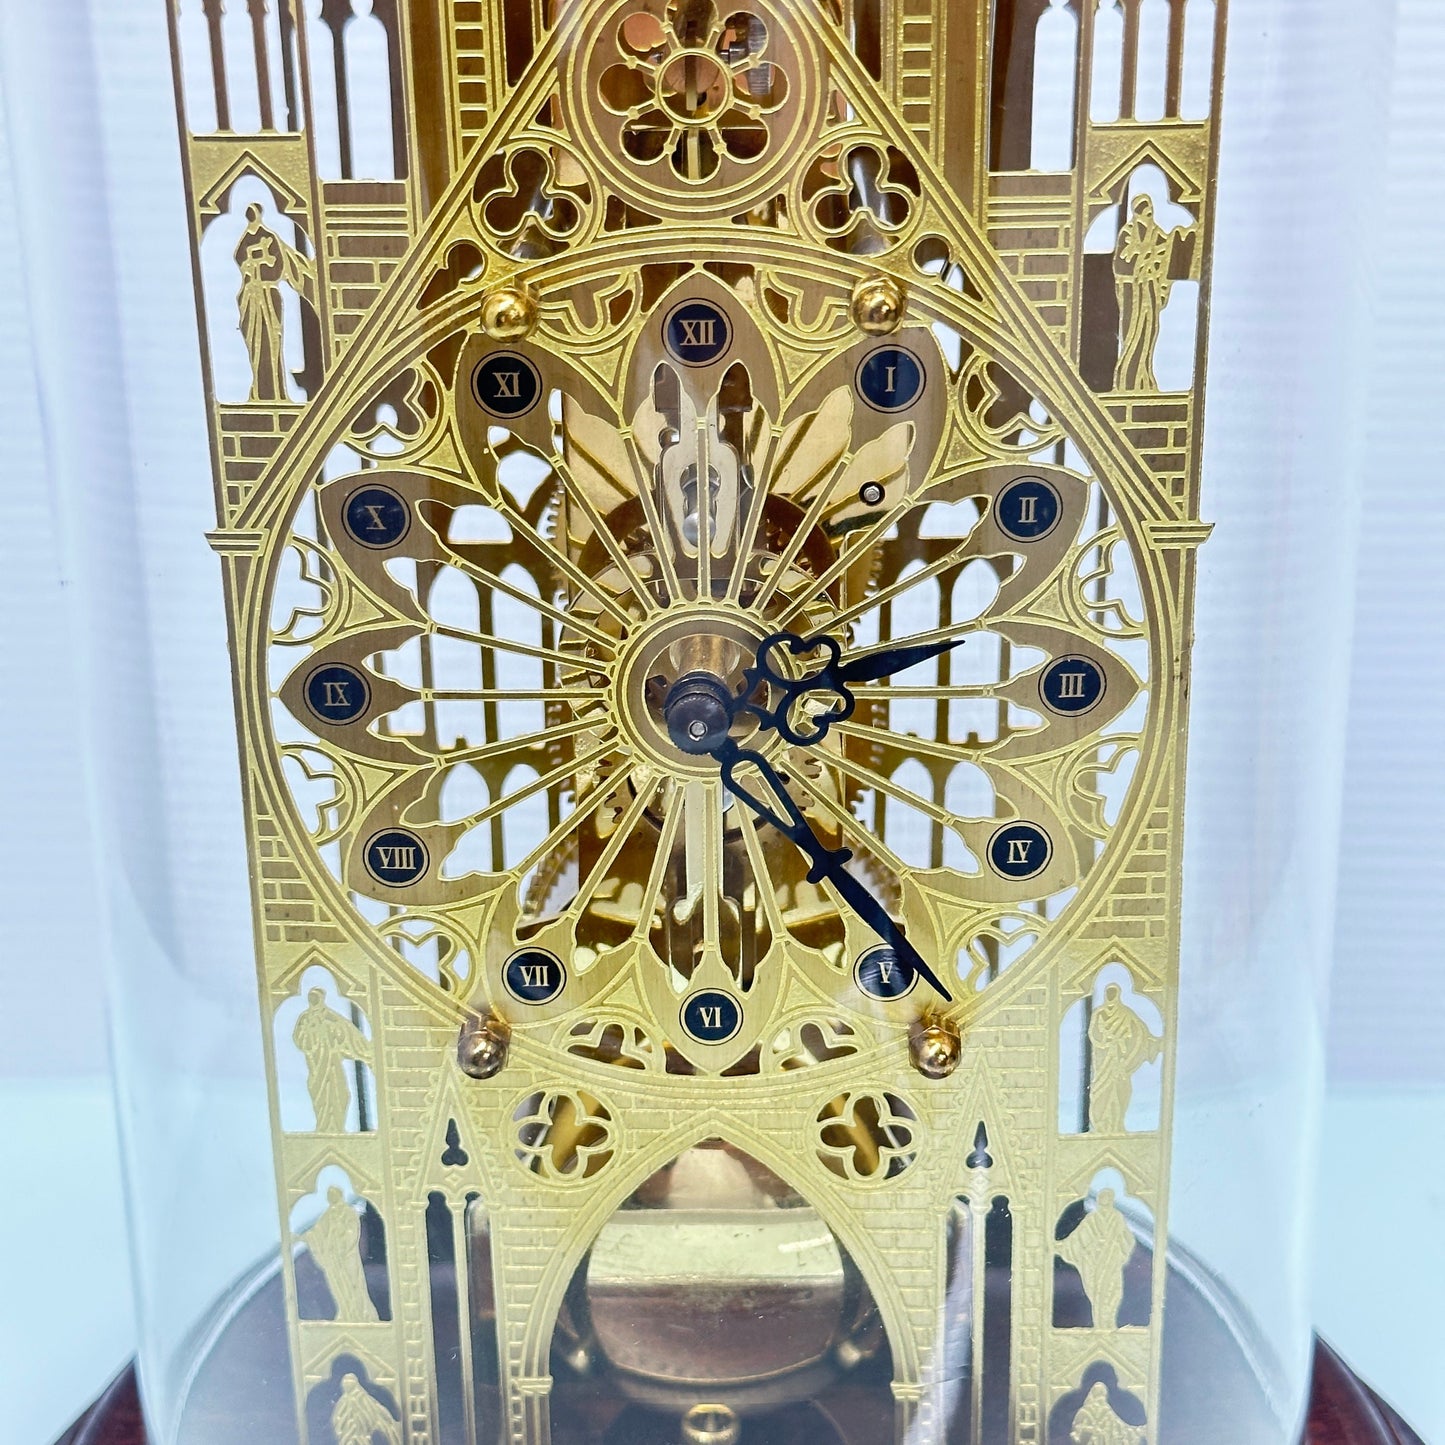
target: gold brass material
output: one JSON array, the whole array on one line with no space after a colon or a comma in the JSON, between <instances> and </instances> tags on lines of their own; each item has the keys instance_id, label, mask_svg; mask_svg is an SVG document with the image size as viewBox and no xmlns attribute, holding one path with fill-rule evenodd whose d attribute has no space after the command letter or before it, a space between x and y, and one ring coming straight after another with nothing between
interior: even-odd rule
<instances>
[{"instance_id":1,"label":"gold brass material","mask_svg":"<svg viewBox=\"0 0 1445 1445\"><path fill-rule=\"evenodd\" d=\"M866 334L881 336L897 331L903 320L907 293L893 277L875 276L863 280L855 286L850 298L850 314L855 325Z\"/></svg>"},{"instance_id":2,"label":"gold brass material","mask_svg":"<svg viewBox=\"0 0 1445 1445\"><path fill-rule=\"evenodd\" d=\"M742 1422L736 1413L725 1405L701 1403L690 1408L682 1421L682 1445L736 1445L741 1437Z\"/></svg>"},{"instance_id":3,"label":"gold brass material","mask_svg":"<svg viewBox=\"0 0 1445 1445\"><path fill-rule=\"evenodd\" d=\"M486 1018L472 1017L462 1026L457 1043L457 1062L462 1071L470 1077L478 1080L489 1079L498 1073L506 1062L510 1040L510 1030L500 1017L493 1015Z\"/></svg>"},{"instance_id":4,"label":"gold brass material","mask_svg":"<svg viewBox=\"0 0 1445 1445\"><path fill-rule=\"evenodd\" d=\"M536 298L525 289L516 287L502 287L486 293L481 303L480 320L483 331L496 340L518 340L528 335L537 325L539 310Z\"/></svg>"},{"instance_id":5,"label":"gold brass material","mask_svg":"<svg viewBox=\"0 0 1445 1445\"><path fill-rule=\"evenodd\" d=\"M1167 1238L1189 648L1200 519L1199 454L1225 0L1207 44L1107 47L1096 40L1105 7L923 0L860 4L615 0L586 5L328 0L318 14L256 0L241 51L217 8L160 0L170 15L208 392L220 555L232 654L299 1439L347 1372L347 1416L439 1445L438 1372L495 1381L505 1445L544 1441L562 1370L659 1390L587 1338L563 1350L572 1283L643 1229L628 1201L713 1143L780 1180L826 1226L871 1300L866 1326L799 1304L837 1368L889 1361L898 1440L982 1439L985 1400L1002 1401L1017 1445L1065 1435L1091 1371L1106 1365L1152 1440L1158 1415L1165 1265L1109 1318L1127 1229ZM716 762L678 748L663 716L670 687L691 670L740 688L764 638L828 639L846 659L912 639L962 638L929 664L851 687L852 712L810 748L738 720L733 740L764 755L822 846L837 851L954 993L944 1008L921 980L854 972L878 941L787 840L723 788ZM678 1292L654 1277L688 1232L598 1278L598 1335L620 1351L630 1309L690 1324ZM296 1208L309 1198L320 1251L348 1297L343 1319L303 1317L295 1286ZM369 1317L341 1209L384 1224L390 1316ZM1073 107L1035 105L1033 48L1045 28L1074 46ZM1096 1324L1054 1323L1050 1279L1074 1257ZM958 1288L949 1260L983 1261L1006 1215L1008 1275ZM444 1295L468 1313L457 1360L442 1358L431 1313ZM428 1289L430 1228L446 1233L456 1280ZM726 1391L673 1380L663 1392L673 1417ZM987 1356L996 1375L938 1388L946 1361ZM998 1292L1010 1299L1006 1352L982 1349ZM815 1387L811 1365L782 1377L776 1404ZM250 131L235 100L245 71L262 120ZM746 1259L717 1259L711 1284L732 1291Z\"/></svg>"},{"instance_id":6,"label":"gold brass material","mask_svg":"<svg viewBox=\"0 0 1445 1445\"><path fill-rule=\"evenodd\" d=\"M735 1412L724 1405L694 1405L682 1419L682 1445L736 1445L743 1436L743 1424Z\"/></svg>"},{"instance_id":7,"label":"gold brass material","mask_svg":"<svg viewBox=\"0 0 1445 1445\"><path fill-rule=\"evenodd\" d=\"M612 1369L623 1393L678 1411L700 1392L730 1408L757 1407L760 1395L785 1400L795 1381L838 1377L865 1355L876 1314L849 1306L859 1289L858 1276L820 1215L775 1175L734 1147L708 1141L687 1151L604 1224L590 1250L581 1291L591 1331L588 1347ZM680 1338L690 1338L690 1349L678 1349Z\"/></svg>"},{"instance_id":8,"label":"gold brass material","mask_svg":"<svg viewBox=\"0 0 1445 1445\"><path fill-rule=\"evenodd\" d=\"M910 1059L914 1068L925 1077L932 1080L941 1080L952 1074L962 1058L962 1044L957 1026L946 1019L936 1017L920 1020L909 1033Z\"/></svg>"}]
</instances>

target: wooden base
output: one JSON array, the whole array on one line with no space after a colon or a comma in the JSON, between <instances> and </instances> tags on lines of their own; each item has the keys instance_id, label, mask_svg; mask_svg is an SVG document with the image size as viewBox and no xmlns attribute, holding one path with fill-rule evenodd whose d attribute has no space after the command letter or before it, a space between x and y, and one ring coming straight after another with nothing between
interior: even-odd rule
<instances>
[{"instance_id":1,"label":"wooden base","mask_svg":"<svg viewBox=\"0 0 1445 1445\"><path fill-rule=\"evenodd\" d=\"M1317 1340L1316 1345L1311 1405L1305 1445L1423 1445L1419 1437L1394 1411L1360 1380L1325 1342Z\"/></svg>"},{"instance_id":2,"label":"wooden base","mask_svg":"<svg viewBox=\"0 0 1445 1445\"><path fill-rule=\"evenodd\" d=\"M1317 1340L1311 1408L1304 1445L1424 1445L1396 1413L1366 1386L1327 1344ZM86 1414L69 1429L56 1445L148 1445L141 1417L133 1367L126 1369Z\"/></svg>"}]
</instances>

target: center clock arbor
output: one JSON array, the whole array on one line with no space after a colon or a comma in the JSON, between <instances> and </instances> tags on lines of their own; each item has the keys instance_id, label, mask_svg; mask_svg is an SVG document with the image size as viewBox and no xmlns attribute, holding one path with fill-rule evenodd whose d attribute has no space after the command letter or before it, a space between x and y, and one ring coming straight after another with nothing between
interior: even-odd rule
<instances>
[{"instance_id":1,"label":"center clock arbor","mask_svg":"<svg viewBox=\"0 0 1445 1445\"><path fill-rule=\"evenodd\" d=\"M1197 514L1199 358L1168 342L1206 279L1222 6L1161 4L1158 54L1139 42L1150 5L749 4L625 0L569 7L375 3L247 9L244 33L211 4L171 9L211 417L267 1044L299 1433L314 1442L592 1439L572 1384L685 1414L689 1438L724 1440L739 1418L852 1386L857 1417L909 1441L1151 1437L1159 1405L1165 1226L1187 656ZM657 1290L841 1290L798 1355L752 1367L638 1354L617 1327L655 1270ZM733 1186L827 1240L817 1279L783 1278L697 1234L690 1178L726 1213Z\"/></svg>"}]
</instances>

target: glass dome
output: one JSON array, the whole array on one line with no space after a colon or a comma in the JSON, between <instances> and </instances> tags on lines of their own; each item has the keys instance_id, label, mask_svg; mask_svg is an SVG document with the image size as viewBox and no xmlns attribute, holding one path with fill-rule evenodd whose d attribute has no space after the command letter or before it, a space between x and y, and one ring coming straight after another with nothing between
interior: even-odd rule
<instances>
[{"instance_id":1,"label":"glass dome","mask_svg":"<svg viewBox=\"0 0 1445 1445\"><path fill-rule=\"evenodd\" d=\"M75 14L10 7L3 47L43 399L75 577L96 837L102 861L147 1423L163 1445L573 1442L1297 1442L1310 1366L1306 1255L1348 638L1366 209L1385 25L1344 0L1239 3L1225 42L1225 0L748 0L608 0L608 4L130 0Z\"/></svg>"}]
</instances>

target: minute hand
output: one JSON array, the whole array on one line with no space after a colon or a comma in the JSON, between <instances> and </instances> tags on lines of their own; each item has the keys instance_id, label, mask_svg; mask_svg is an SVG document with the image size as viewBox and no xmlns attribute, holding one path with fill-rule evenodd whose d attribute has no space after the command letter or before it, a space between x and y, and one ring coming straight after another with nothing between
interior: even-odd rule
<instances>
[{"instance_id":1,"label":"minute hand","mask_svg":"<svg viewBox=\"0 0 1445 1445\"><path fill-rule=\"evenodd\" d=\"M965 639L960 637L925 643L877 649L835 664L832 672L839 683L843 685L881 680L949 651L963 643Z\"/></svg>"},{"instance_id":2,"label":"minute hand","mask_svg":"<svg viewBox=\"0 0 1445 1445\"><path fill-rule=\"evenodd\" d=\"M829 881L846 905L892 949L899 960L928 982L948 1002L953 997L899 928L880 901L845 866L854 856L848 848L830 849L821 842L768 760L756 751L742 749L728 736L711 753L720 764L722 779L733 795L796 845L810 861L809 882ZM738 779L735 771L740 764L750 765L760 774L786 813L786 817L750 792Z\"/></svg>"}]
</instances>

